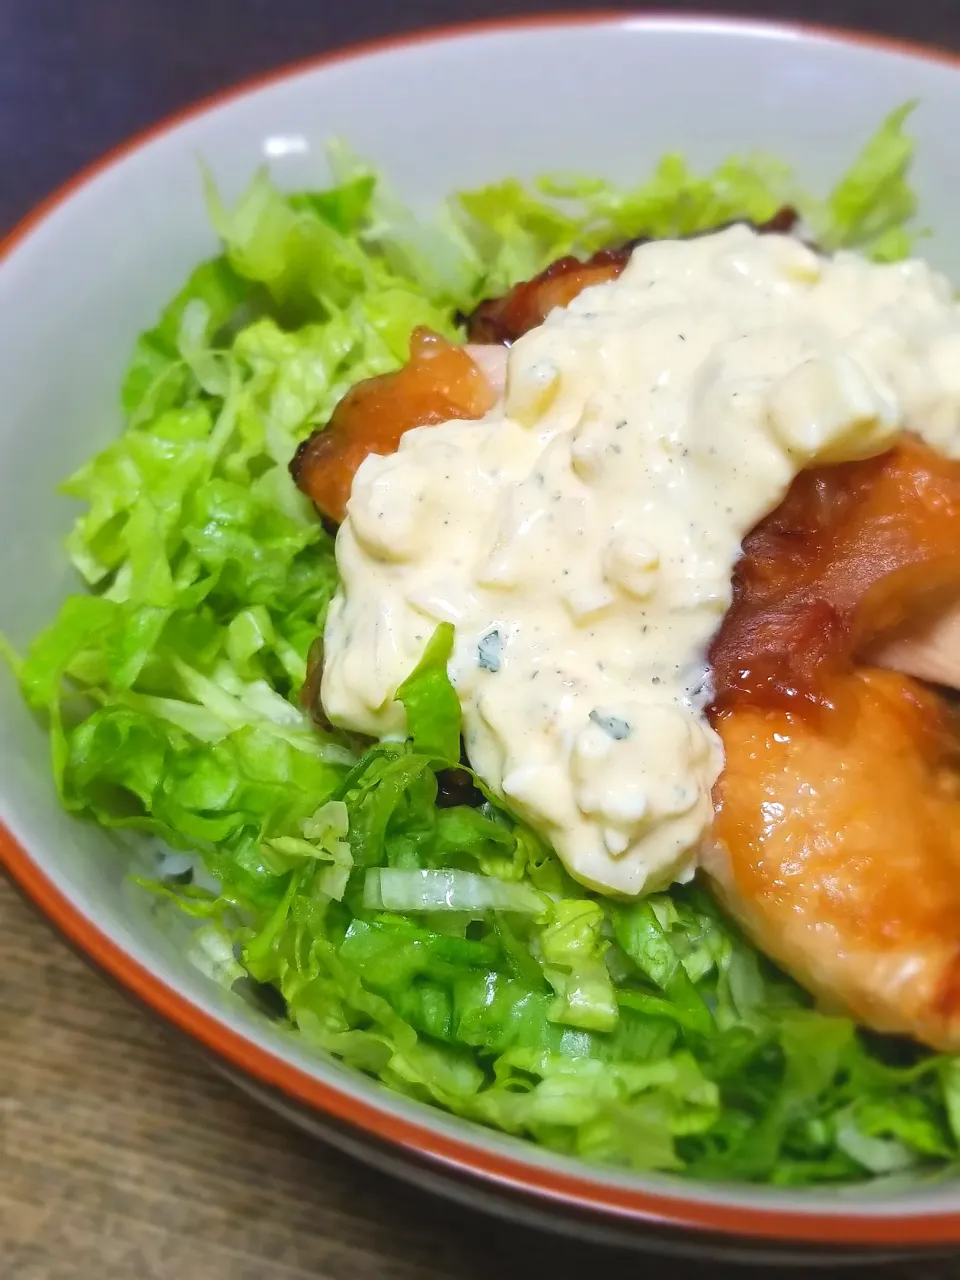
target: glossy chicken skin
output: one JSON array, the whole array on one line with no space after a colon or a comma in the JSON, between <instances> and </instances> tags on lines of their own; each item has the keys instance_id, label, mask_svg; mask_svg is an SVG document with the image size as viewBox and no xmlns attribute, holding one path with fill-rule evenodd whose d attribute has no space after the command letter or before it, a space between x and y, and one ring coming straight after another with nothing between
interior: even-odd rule
<instances>
[{"instance_id":1,"label":"glossy chicken skin","mask_svg":"<svg viewBox=\"0 0 960 1280\"><path fill-rule=\"evenodd\" d=\"M613 280L623 271L633 249L641 241L634 241L616 249L602 250L586 261L569 256L558 259L531 280L518 283L502 297L484 300L465 320L468 336L472 343L509 345L525 333L541 324L551 310L567 305L586 288Z\"/></svg>"},{"instance_id":2,"label":"glossy chicken skin","mask_svg":"<svg viewBox=\"0 0 960 1280\"><path fill-rule=\"evenodd\" d=\"M300 445L289 467L296 485L310 497L322 514L335 523L342 521L356 470L369 454L387 455L396 451L403 433L414 427L481 417L495 402L496 392L486 374L463 347L453 344L430 330L419 328L412 334L409 361L398 371L363 381L351 389L338 404L328 426L314 433Z\"/></svg>"},{"instance_id":3,"label":"glossy chicken skin","mask_svg":"<svg viewBox=\"0 0 960 1280\"><path fill-rule=\"evenodd\" d=\"M842 710L814 721L797 711L743 704L716 717L727 761L716 789L715 842L702 859L722 902L760 948L790 972L829 1008L849 1011L857 1021L876 1030L909 1035L939 1049L960 1048L960 725L941 699L908 676L868 668L844 678Z\"/></svg>"},{"instance_id":4,"label":"glossy chicken skin","mask_svg":"<svg viewBox=\"0 0 960 1280\"><path fill-rule=\"evenodd\" d=\"M834 677L850 669L854 656L870 651L872 660L884 663L885 650L904 656L904 637L897 634L912 617L936 613L960 596L960 463L939 455L915 437L905 436L895 449L869 460L813 469L798 476L781 505L748 535L734 578L734 600L710 652L719 708L743 701L787 707L830 702Z\"/></svg>"},{"instance_id":5,"label":"glossy chicken skin","mask_svg":"<svg viewBox=\"0 0 960 1280\"><path fill-rule=\"evenodd\" d=\"M782 505L748 536L734 582L734 602L712 647L716 697L711 717L724 745L725 767L714 791L717 813L712 843L701 859L723 902L761 949L825 1002L877 1030L907 1034L938 1048L960 1047L960 722L942 697L908 676L858 664L857 655L902 622L905 612L923 609L960 590L960 466L908 436L895 449L876 459L807 472L798 477Z\"/></svg>"}]
</instances>

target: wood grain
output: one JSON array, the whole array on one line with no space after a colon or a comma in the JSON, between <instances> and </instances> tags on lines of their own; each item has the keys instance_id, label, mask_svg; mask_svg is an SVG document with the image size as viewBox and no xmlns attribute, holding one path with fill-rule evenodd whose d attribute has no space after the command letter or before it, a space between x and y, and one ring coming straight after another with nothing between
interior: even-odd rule
<instances>
[{"instance_id":1,"label":"wood grain","mask_svg":"<svg viewBox=\"0 0 960 1280\"><path fill-rule=\"evenodd\" d=\"M478 1278L494 1267L500 1276L529 1275L530 1251L557 1264L563 1248L529 1234L499 1228L394 1182L308 1139L220 1079L187 1045L85 967L0 879L0 1236L5 1280L118 1280L136 1277L176 1280L284 1280L357 1277ZM500 1251L515 1238L516 1258L505 1266Z\"/></svg>"},{"instance_id":2,"label":"wood grain","mask_svg":"<svg viewBox=\"0 0 960 1280\"><path fill-rule=\"evenodd\" d=\"M648 1265L676 1280L731 1280L742 1268L652 1260L548 1237L472 1214L388 1178L301 1134L218 1077L188 1044L90 971L0 876L0 1275L5 1280L417 1280L579 1280L601 1268L609 1275L633 1274ZM942 1261L902 1265L883 1272L891 1280L952 1280L960 1277L960 1262ZM837 1275L864 1280L876 1271L857 1268Z\"/></svg>"},{"instance_id":3,"label":"wood grain","mask_svg":"<svg viewBox=\"0 0 960 1280\"><path fill-rule=\"evenodd\" d=\"M400 1185L308 1139L219 1079L191 1048L87 969L0 878L0 1280L495 1280L579 1280L593 1274L726 1279L742 1269L651 1260L559 1241L483 1218ZM124 0L1 0L0 16L0 230L83 163L156 118L245 75L340 44L430 23L556 8L586 8L585 0L351 0ZM692 0L688 7L867 26L960 47L960 7L955 0L915 0L907 6L888 0ZM906 1264L882 1272L892 1280L960 1280L960 1261ZM876 1270L851 1269L837 1275L864 1280Z\"/></svg>"},{"instance_id":4,"label":"wood grain","mask_svg":"<svg viewBox=\"0 0 960 1280\"><path fill-rule=\"evenodd\" d=\"M8 1280L133 1280L296 1280L301 1277L439 1280L446 1277L529 1276L535 1260L557 1276L576 1274L586 1251L489 1222L404 1187L305 1137L225 1083L181 1040L88 970L0 879L0 1237Z\"/></svg>"}]
</instances>

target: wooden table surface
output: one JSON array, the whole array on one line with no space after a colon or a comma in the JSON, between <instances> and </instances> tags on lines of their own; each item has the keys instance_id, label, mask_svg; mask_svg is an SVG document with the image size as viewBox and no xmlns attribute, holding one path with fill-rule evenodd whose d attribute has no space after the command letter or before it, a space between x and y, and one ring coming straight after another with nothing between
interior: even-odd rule
<instances>
[{"instance_id":1,"label":"wooden table surface","mask_svg":"<svg viewBox=\"0 0 960 1280\"><path fill-rule=\"evenodd\" d=\"M0 1280L475 1280L577 1280L599 1269L616 1276L650 1268L670 1277L732 1276L735 1268L650 1260L572 1244L494 1222L412 1190L313 1142L224 1083L187 1045L91 972L0 879ZM0 231L84 162L157 117L252 72L341 43L423 24L545 8L585 8L583 0L547 4L531 0L270 0L0 0ZM734 6L699 0L697 11L731 9L882 29L960 48L960 0L770 0ZM894 1280L960 1277L960 1260L903 1264L884 1272ZM840 1273L853 1278L877 1273L858 1269Z\"/></svg>"}]
</instances>

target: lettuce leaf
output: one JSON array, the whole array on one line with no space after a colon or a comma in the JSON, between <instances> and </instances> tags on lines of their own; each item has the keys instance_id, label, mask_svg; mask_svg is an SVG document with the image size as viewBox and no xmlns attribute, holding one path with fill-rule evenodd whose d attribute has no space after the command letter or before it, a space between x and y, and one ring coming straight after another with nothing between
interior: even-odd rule
<instances>
[{"instance_id":1,"label":"lettuce leaf","mask_svg":"<svg viewBox=\"0 0 960 1280\"><path fill-rule=\"evenodd\" d=\"M435 630L418 665L397 690L396 697L403 704L406 714L408 734L417 750L449 764L456 764L460 756L460 710L459 701L447 674L447 665L453 653L454 627L449 623L441 623Z\"/></svg>"},{"instance_id":2,"label":"lettuce leaf","mask_svg":"<svg viewBox=\"0 0 960 1280\"><path fill-rule=\"evenodd\" d=\"M381 178L339 144L332 149L333 188L282 195L262 170L230 210L207 179L208 202L223 252L195 270L153 327L137 341L121 394L126 430L63 486L85 505L66 548L85 584L15 667L27 700L50 722L53 768L62 800L74 812L109 827L135 830L191 855L135 877L162 902L200 922L189 955L207 976L254 1000L271 992L281 1014L317 1051L334 1054L399 1091L569 1154L628 1167L800 1186L956 1162L960 1140L960 1071L955 1060L859 1034L848 1021L816 1012L798 987L763 961L696 884L628 904L598 897L571 880L548 846L491 795L478 808L451 803L450 774L460 763L460 709L446 673L454 628L441 625L397 695L405 707L409 739L366 746L312 723L298 702L308 657L337 581L332 541L290 480L286 465L298 441L325 421L349 385L398 366L418 323L455 337L455 313L569 252L583 253L632 236L692 233L736 217L767 218L783 202L797 203L826 246L851 245L885 258L907 251L914 200L908 180L907 106L892 113L830 195L819 201L805 195L784 163L765 157L730 158L705 175L670 154L638 185L621 190L600 179L551 175L530 186L511 179L453 197L431 224L412 216Z\"/></svg>"},{"instance_id":3,"label":"lettuce leaf","mask_svg":"<svg viewBox=\"0 0 960 1280\"><path fill-rule=\"evenodd\" d=\"M826 249L854 248L884 261L906 256L911 250L916 199L908 179L914 144L903 128L915 104L910 102L891 112L829 194L819 198L804 190L787 164L764 154L729 157L708 174L695 173L681 154L666 154L646 180L626 190L597 178L573 174L544 176L529 187L512 178L453 198L448 216L479 254L484 265L479 292L488 296L501 293L517 279L528 278L564 254L586 255L604 247L639 237L661 238L702 232L739 218L762 222L786 204L796 207Z\"/></svg>"},{"instance_id":4,"label":"lettuce leaf","mask_svg":"<svg viewBox=\"0 0 960 1280\"><path fill-rule=\"evenodd\" d=\"M861 250L880 260L895 260L906 256L912 246L908 226L916 211L917 200L909 180L909 170L913 155L913 142L903 127L916 105L916 101L910 101L890 113L829 196L820 221L823 241L828 249L843 246Z\"/></svg>"}]
</instances>

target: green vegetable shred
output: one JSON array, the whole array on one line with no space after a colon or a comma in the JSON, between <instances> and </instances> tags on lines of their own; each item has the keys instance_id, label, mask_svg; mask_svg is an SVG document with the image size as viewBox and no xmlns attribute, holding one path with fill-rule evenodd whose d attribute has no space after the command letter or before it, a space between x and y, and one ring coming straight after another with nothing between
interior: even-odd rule
<instances>
[{"instance_id":1,"label":"green vegetable shred","mask_svg":"<svg viewBox=\"0 0 960 1280\"><path fill-rule=\"evenodd\" d=\"M528 186L512 179L452 197L434 223L419 223L372 171L340 147L332 149L333 188L282 195L260 171L234 208L226 210L208 180L208 203L223 251L196 269L151 330L140 337L122 387L123 433L63 486L85 505L67 545L84 584L17 667L26 699L49 720L56 785L67 809L112 828L128 828L193 857L193 873L138 875L139 882L198 920L190 956L224 985L271 984L303 1039L414 1098L587 1160L710 1178L808 1185L939 1166L958 1158L960 1073L954 1060L859 1032L848 1020L817 1013L803 992L756 953L697 883L629 903L601 897L575 884L540 838L488 794L479 808L455 802L476 779L459 773L459 705L446 673L453 628L440 627L398 694L406 708L410 740L370 744L314 723L299 701L309 654L338 581L332 540L286 470L298 442L324 422L349 386L402 364L416 324L458 337L455 315L569 252L583 254L630 236L690 234L742 216L761 221L791 202L824 246L852 246L884 260L908 251L913 210L905 107L891 115L825 200L806 198L785 166L766 158L732 158L704 176L671 154L636 188L555 175Z\"/></svg>"}]
</instances>

